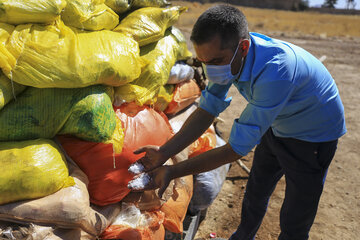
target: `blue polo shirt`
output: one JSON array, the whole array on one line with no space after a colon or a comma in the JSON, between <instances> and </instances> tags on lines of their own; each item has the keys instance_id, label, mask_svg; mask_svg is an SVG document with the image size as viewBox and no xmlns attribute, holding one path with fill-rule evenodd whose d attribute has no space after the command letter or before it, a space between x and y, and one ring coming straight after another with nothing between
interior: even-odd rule
<instances>
[{"instance_id":1,"label":"blue polo shirt","mask_svg":"<svg viewBox=\"0 0 360 240\"><path fill-rule=\"evenodd\" d=\"M229 143L235 152L244 156L259 142L263 134L271 127L275 136L289 138L294 138L310 142L324 142L337 139L346 133L344 114L344 109L334 80L323 64L316 58L302 48L289 43L256 33L250 33L250 47L240 77L227 85L221 85L210 82L202 94L199 106L216 117L229 106L231 99L226 97L232 83L234 84L240 93L248 102L247 106L238 118L234 120L229 139Z\"/></svg>"}]
</instances>

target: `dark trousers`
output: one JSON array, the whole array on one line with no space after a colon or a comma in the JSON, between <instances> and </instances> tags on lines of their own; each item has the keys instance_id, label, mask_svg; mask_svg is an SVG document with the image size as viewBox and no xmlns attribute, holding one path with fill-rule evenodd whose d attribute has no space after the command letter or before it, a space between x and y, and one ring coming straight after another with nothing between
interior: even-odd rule
<instances>
[{"instance_id":1,"label":"dark trousers","mask_svg":"<svg viewBox=\"0 0 360 240\"><path fill-rule=\"evenodd\" d=\"M280 212L280 224L281 232L279 236L279 240L304 240L308 239L309 232L314 220L317 210L320 197L322 193L328 167L335 153L338 140L327 142L315 143L303 141L291 138L282 138L274 136L271 127L263 136L260 143L256 148L253 163L242 206L241 222L236 232L231 236L230 240L253 240L259 228L266 211L269 199L279 179L284 175L286 183L285 197Z\"/></svg>"}]
</instances>

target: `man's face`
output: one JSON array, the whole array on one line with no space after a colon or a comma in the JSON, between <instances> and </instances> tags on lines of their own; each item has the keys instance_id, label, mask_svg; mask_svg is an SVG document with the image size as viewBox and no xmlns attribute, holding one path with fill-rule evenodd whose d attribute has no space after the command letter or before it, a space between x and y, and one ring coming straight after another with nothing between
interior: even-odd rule
<instances>
[{"instance_id":1,"label":"man's face","mask_svg":"<svg viewBox=\"0 0 360 240\"><path fill-rule=\"evenodd\" d=\"M221 38L217 35L212 39L208 42L198 45L194 43L194 47L198 60L206 65L225 65L229 64L235 52L237 46L234 46L234 48L222 48L221 43ZM231 71L233 75L239 72L241 66L242 60L241 52L239 47L239 49L235 56L231 66Z\"/></svg>"}]
</instances>

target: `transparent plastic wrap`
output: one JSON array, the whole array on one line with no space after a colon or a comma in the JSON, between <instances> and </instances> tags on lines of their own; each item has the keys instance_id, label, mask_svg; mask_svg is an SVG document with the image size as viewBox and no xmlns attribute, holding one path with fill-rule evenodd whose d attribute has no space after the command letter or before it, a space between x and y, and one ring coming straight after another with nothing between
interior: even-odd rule
<instances>
[{"instance_id":1,"label":"transparent plastic wrap","mask_svg":"<svg viewBox=\"0 0 360 240\"><path fill-rule=\"evenodd\" d=\"M140 211L135 205L126 203L122 203L122 209L121 211L115 220L103 233L100 237L101 239L105 239L140 240L157 240L164 239L165 235L165 230L162 224L164 220L164 214L159 210L150 212L146 211Z\"/></svg>"}]
</instances>

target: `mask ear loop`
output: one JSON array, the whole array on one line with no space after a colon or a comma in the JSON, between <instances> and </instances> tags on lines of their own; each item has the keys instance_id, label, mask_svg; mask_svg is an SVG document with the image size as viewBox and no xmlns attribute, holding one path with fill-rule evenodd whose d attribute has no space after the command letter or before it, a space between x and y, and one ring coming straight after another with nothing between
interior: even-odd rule
<instances>
[{"instance_id":1,"label":"mask ear loop","mask_svg":"<svg viewBox=\"0 0 360 240\"><path fill-rule=\"evenodd\" d=\"M238 52L239 46L240 45L239 43L234 54L229 64L231 65L236 56L237 52Z\"/></svg>"}]
</instances>

